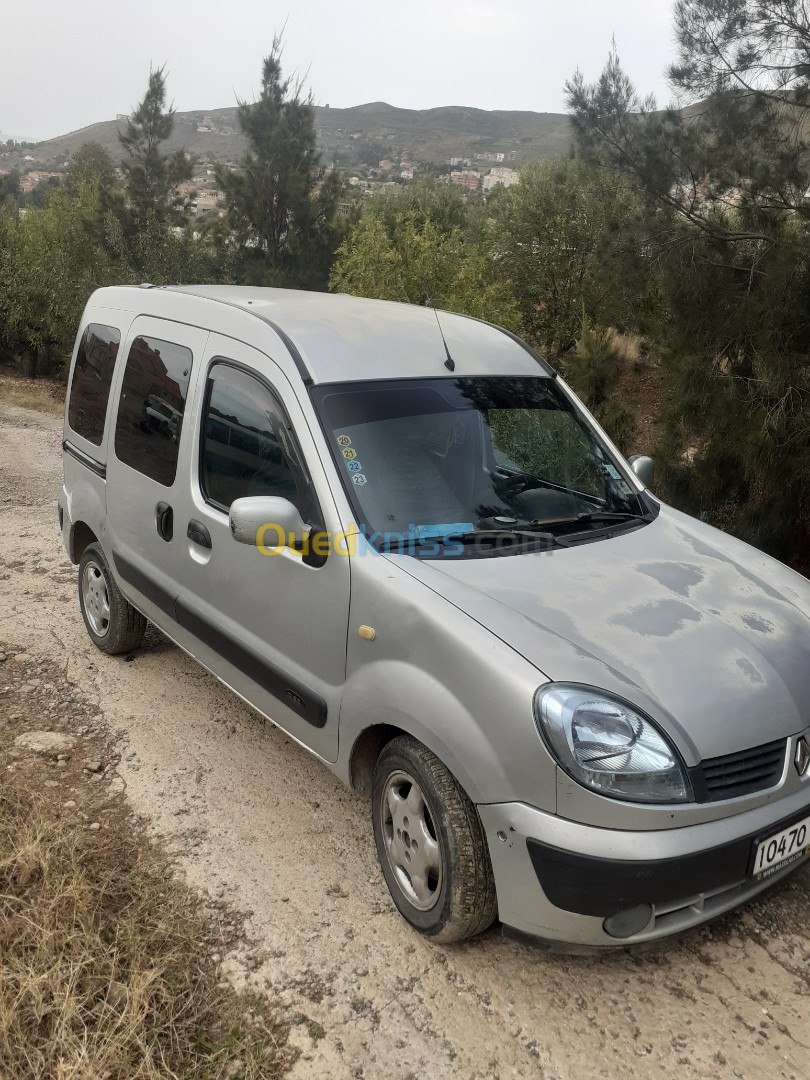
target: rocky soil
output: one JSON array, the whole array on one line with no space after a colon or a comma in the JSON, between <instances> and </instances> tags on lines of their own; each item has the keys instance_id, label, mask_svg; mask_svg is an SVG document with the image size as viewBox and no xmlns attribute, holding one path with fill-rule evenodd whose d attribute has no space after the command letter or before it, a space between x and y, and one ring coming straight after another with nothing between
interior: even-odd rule
<instances>
[{"instance_id":1,"label":"rocky soil","mask_svg":"<svg viewBox=\"0 0 810 1080\"><path fill-rule=\"evenodd\" d=\"M761 899L713 925L649 952L578 958L560 956L502 939L497 928L465 947L435 948L410 931L394 910L377 867L367 807L294 742L258 716L152 628L142 649L128 657L110 658L95 650L85 632L76 600L75 570L64 555L57 527L55 499L61 476L60 423L53 416L4 404L0 397L0 783L6 769L27 770L90 829L105 829L105 814L125 799L173 853L179 873L222 915L221 976L268 993L293 1025L289 1041L300 1051L290 1076L415 1078L576 1077L805 1078L810 1072L810 868L805 867Z\"/></svg>"}]
</instances>

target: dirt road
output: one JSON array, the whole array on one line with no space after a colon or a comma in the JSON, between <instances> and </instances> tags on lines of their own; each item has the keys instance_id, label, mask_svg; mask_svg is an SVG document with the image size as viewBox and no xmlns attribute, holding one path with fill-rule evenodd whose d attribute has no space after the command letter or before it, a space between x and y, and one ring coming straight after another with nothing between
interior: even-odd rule
<instances>
[{"instance_id":1,"label":"dirt road","mask_svg":"<svg viewBox=\"0 0 810 1080\"><path fill-rule=\"evenodd\" d=\"M303 1051L291 1074L297 1077L384 1077L389 1080L411 1077L691 1077L805 1078L810 1076L810 868L806 867L770 895L712 926L653 952L582 959L549 954L502 939L497 929L464 947L435 948L412 933L393 909L376 863L367 807L297 745L259 717L153 629L132 662L103 656L91 646L78 612L74 571L63 551L56 523L55 496L61 477L60 423L51 416L6 405L0 400L0 638L31 655L58 659L89 700L98 704L120 750L127 795L177 857L178 870L200 891L249 913L250 942L223 960L224 974L268 990L295 1023L292 1038Z\"/></svg>"}]
</instances>

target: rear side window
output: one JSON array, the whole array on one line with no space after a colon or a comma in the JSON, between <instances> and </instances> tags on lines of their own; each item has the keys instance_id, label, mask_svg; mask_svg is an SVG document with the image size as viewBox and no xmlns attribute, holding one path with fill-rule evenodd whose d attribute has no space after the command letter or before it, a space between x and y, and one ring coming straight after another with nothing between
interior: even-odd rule
<instances>
[{"instance_id":1,"label":"rear side window","mask_svg":"<svg viewBox=\"0 0 810 1080\"><path fill-rule=\"evenodd\" d=\"M91 323L86 327L80 342L75 363L68 412L68 425L78 435L96 445L100 445L102 441L110 387L121 336L116 328L101 324Z\"/></svg>"},{"instance_id":2,"label":"rear side window","mask_svg":"<svg viewBox=\"0 0 810 1080\"><path fill-rule=\"evenodd\" d=\"M290 500L304 516L307 510L306 481L287 431L287 426L279 404L266 386L247 374L224 364L217 364L211 370L208 381L201 453L201 484L205 498L226 511L236 499L248 496L278 496Z\"/></svg>"},{"instance_id":3,"label":"rear side window","mask_svg":"<svg viewBox=\"0 0 810 1080\"><path fill-rule=\"evenodd\" d=\"M175 478L184 409L192 366L192 351L183 345L151 337L139 336L133 342L128 355L121 392L115 434L115 453L119 460L165 486L171 486Z\"/></svg>"}]
</instances>

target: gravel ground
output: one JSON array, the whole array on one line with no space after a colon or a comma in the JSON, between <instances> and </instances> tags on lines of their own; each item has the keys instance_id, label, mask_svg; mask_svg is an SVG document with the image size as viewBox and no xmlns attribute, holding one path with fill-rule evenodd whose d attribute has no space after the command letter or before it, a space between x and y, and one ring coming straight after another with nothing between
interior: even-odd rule
<instances>
[{"instance_id":1,"label":"gravel ground","mask_svg":"<svg viewBox=\"0 0 810 1080\"><path fill-rule=\"evenodd\" d=\"M810 867L806 866L760 900L710 926L652 951L583 958L556 955L502 939L497 928L466 946L437 948L416 937L394 911L376 863L367 806L290 739L258 716L151 627L143 648L127 658L108 658L94 649L84 630L76 600L75 571L62 551L54 504L61 477L60 422L52 416L0 403L0 648L0 749L17 768L26 754L41 753L25 739L15 745L3 740L4 722L19 741L19 715L12 726L3 688L41 680L41 715L29 717L34 731L49 731L50 706L106 740L116 768L106 777L176 857L178 870L193 887L244 915L246 936L222 952L223 977L268 992L293 1021L290 1042L301 1051L290 1075L297 1077L480 1077L692 1077L803 1078L810 1076ZM68 700L60 698L60 676L70 684ZM60 784L60 767L53 761L53 783Z\"/></svg>"}]
</instances>

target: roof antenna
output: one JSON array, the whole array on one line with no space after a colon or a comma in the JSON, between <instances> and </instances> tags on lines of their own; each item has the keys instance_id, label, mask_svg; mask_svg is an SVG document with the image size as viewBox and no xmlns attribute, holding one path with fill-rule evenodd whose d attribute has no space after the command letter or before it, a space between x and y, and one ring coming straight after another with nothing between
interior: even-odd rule
<instances>
[{"instance_id":1,"label":"roof antenna","mask_svg":"<svg viewBox=\"0 0 810 1080\"><path fill-rule=\"evenodd\" d=\"M434 306L433 309L444 347L446 355L446 359L444 362L444 366L451 372L455 370L455 363L450 354L443 332L437 311Z\"/></svg>"}]
</instances>

